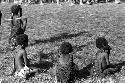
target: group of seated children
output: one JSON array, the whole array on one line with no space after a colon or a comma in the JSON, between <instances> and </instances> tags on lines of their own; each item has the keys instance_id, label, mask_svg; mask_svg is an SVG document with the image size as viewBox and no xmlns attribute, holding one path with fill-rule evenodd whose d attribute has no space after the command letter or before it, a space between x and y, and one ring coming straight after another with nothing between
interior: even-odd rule
<instances>
[{"instance_id":1,"label":"group of seated children","mask_svg":"<svg viewBox=\"0 0 125 83\"><path fill-rule=\"evenodd\" d=\"M56 67L56 74L57 82L66 83L75 83L75 78L77 77L76 74L77 76L76 72L76 70L78 74L79 73L76 69L75 67L75 63L73 61L73 54L71 53L75 53L73 51L72 45L68 42L63 42L60 47L60 55L57 62ZM109 57L111 48L108 44L108 41L104 38L106 37L98 37L96 40L96 46L99 50L97 52L97 59L99 64L98 66L100 67L98 67L100 71L100 76L103 77L104 77L112 72L116 71L116 69L114 68L110 68L109 64L110 66ZM107 72L104 71L109 71Z\"/></svg>"},{"instance_id":2,"label":"group of seated children","mask_svg":"<svg viewBox=\"0 0 125 83\"><path fill-rule=\"evenodd\" d=\"M14 72L13 72L15 76L20 76L24 78L27 76L25 75L31 71L33 71L27 66L29 65L28 63L27 54L25 49L28 45L28 36L25 34L24 34L27 22L27 18L25 24L23 23L22 16L22 9L20 5L14 5L11 10L12 14L11 21L12 26L11 27L11 34L9 40L9 42L13 48L15 48L16 53L14 59ZM74 83L75 75L73 75L74 70L73 53L72 55L73 51L72 45L68 42L63 42L60 47L60 54L57 59L58 59L56 65L55 64L56 71L55 69L56 73L54 74L56 74L57 82L66 83ZM97 52L99 63L99 67L102 74L104 73L104 72L108 67L110 65L109 58L111 48L108 44L107 40L103 37L100 37L96 39L96 47L100 50ZM0 18L2 16L1 12L0 14Z\"/></svg>"}]
</instances>

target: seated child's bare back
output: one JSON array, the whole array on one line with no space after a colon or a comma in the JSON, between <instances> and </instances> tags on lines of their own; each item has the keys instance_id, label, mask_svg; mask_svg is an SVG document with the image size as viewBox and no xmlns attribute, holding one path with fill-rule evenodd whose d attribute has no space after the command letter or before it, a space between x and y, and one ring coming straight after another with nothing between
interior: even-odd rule
<instances>
[{"instance_id":1,"label":"seated child's bare back","mask_svg":"<svg viewBox=\"0 0 125 83\"><path fill-rule=\"evenodd\" d=\"M74 83L75 82L75 78L73 77L75 77L74 70L74 65L75 65L73 61L73 56L71 52L73 51L72 46L71 44L67 42L63 42L60 48L60 51L61 53L58 58L56 66L56 73L57 81L63 83Z\"/></svg>"},{"instance_id":2,"label":"seated child's bare back","mask_svg":"<svg viewBox=\"0 0 125 83\"><path fill-rule=\"evenodd\" d=\"M25 34L20 34L22 35L18 35L15 39L17 39L15 41L16 43L14 53L15 51L14 64L14 71L11 73L14 74L15 72L15 76L17 76L25 78L26 77L26 73L29 72L28 63L27 54L25 49L28 45L28 36Z\"/></svg>"},{"instance_id":3,"label":"seated child's bare back","mask_svg":"<svg viewBox=\"0 0 125 83\"><path fill-rule=\"evenodd\" d=\"M98 58L102 71L106 69L109 64L108 55L107 53L103 52L98 54L99 55Z\"/></svg>"},{"instance_id":4,"label":"seated child's bare back","mask_svg":"<svg viewBox=\"0 0 125 83\"><path fill-rule=\"evenodd\" d=\"M27 54L26 55L26 50L20 49L17 48L16 51L15 56L19 56L14 58L16 59L15 60L16 64L15 63L17 70L17 71L22 69L26 64L27 66L27 63L22 63L20 62L24 62L24 58L26 58Z\"/></svg>"}]
</instances>

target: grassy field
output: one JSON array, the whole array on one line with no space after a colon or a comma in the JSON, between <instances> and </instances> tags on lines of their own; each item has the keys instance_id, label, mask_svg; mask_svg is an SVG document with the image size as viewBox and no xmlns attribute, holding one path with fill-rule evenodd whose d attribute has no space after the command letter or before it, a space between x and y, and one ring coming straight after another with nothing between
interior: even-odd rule
<instances>
[{"instance_id":1,"label":"grassy field","mask_svg":"<svg viewBox=\"0 0 125 83\"><path fill-rule=\"evenodd\" d=\"M26 48L28 56L32 64L38 63L40 58L41 57L37 54L41 51L41 56L45 54L48 55L58 55L57 50L62 42L66 41L70 42L77 51L74 55L77 56L74 61L79 67L80 69L84 67L90 63L92 58L94 58L96 53L97 49L95 46L95 40L98 35L99 37L100 32L105 34L106 39L108 40L109 44L112 48L110 59L110 62L114 64L121 63L119 62L125 61L125 7L125 3L121 4L107 3L103 3L91 5L82 5L84 6L76 5L71 7L67 5L69 4L67 3L62 3L63 4L62 6L58 6L55 4L45 4L44 6L36 5L23 6L23 15L27 17L28 19L28 23L26 31L26 33L29 37L29 46ZM3 16L1 31L0 50L0 83L54 83L49 71L45 72L40 72L31 77L27 80L22 79L11 76L6 75L10 74L13 68L13 58L14 52L10 51L7 49L8 43L8 39L10 32L10 22L5 21L4 18L10 18L10 7L14 4L2 4L0 7L4 15ZM102 83L124 83L125 81L125 72L124 70L117 73L113 76L107 77L107 78L103 80L98 78L90 79L92 78L83 79L83 78L75 83L101 83L100 81L104 81ZM49 66L44 66L44 63L40 63L43 65L40 69L49 69ZM85 60L88 59L87 61Z\"/></svg>"}]
</instances>

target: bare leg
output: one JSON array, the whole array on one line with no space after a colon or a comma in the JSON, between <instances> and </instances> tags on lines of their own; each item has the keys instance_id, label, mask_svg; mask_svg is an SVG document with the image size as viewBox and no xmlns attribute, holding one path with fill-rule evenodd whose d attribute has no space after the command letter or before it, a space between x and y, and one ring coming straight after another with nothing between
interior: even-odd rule
<instances>
[{"instance_id":1,"label":"bare leg","mask_svg":"<svg viewBox=\"0 0 125 83\"><path fill-rule=\"evenodd\" d=\"M59 0L57 0L57 5L60 5Z\"/></svg>"},{"instance_id":2,"label":"bare leg","mask_svg":"<svg viewBox=\"0 0 125 83\"><path fill-rule=\"evenodd\" d=\"M72 0L69 0L70 6L73 6L74 4Z\"/></svg>"},{"instance_id":3,"label":"bare leg","mask_svg":"<svg viewBox=\"0 0 125 83\"><path fill-rule=\"evenodd\" d=\"M121 3L120 0L115 0L115 2L116 4L120 4Z\"/></svg>"},{"instance_id":4,"label":"bare leg","mask_svg":"<svg viewBox=\"0 0 125 83\"><path fill-rule=\"evenodd\" d=\"M24 67L24 63L23 56L22 55L18 55L18 53L15 57L15 60L16 64L14 65L17 65L18 69L19 70L20 70Z\"/></svg>"},{"instance_id":5,"label":"bare leg","mask_svg":"<svg viewBox=\"0 0 125 83\"><path fill-rule=\"evenodd\" d=\"M19 2L20 6L22 4L22 0L20 0Z\"/></svg>"},{"instance_id":6,"label":"bare leg","mask_svg":"<svg viewBox=\"0 0 125 83\"><path fill-rule=\"evenodd\" d=\"M83 4L82 0L80 0L80 5L84 5Z\"/></svg>"},{"instance_id":7,"label":"bare leg","mask_svg":"<svg viewBox=\"0 0 125 83\"><path fill-rule=\"evenodd\" d=\"M16 0L14 0L14 3L17 3Z\"/></svg>"},{"instance_id":8,"label":"bare leg","mask_svg":"<svg viewBox=\"0 0 125 83\"><path fill-rule=\"evenodd\" d=\"M44 5L42 1L42 0L40 1L40 5Z\"/></svg>"},{"instance_id":9,"label":"bare leg","mask_svg":"<svg viewBox=\"0 0 125 83\"><path fill-rule=\"evenodd\" d=\"M108 1L109 0L106 0L106 4Z\"/></svg>"},{"instance_id":10,"label":"bare leg","mask_svg":"<svg viewBox=\"0 0 125 83\"><path fill-rule=\"evenodd\" d=\"M27 3L30 4L31 2L32 1L28 0Z\"/></svg>"}]
</instances>

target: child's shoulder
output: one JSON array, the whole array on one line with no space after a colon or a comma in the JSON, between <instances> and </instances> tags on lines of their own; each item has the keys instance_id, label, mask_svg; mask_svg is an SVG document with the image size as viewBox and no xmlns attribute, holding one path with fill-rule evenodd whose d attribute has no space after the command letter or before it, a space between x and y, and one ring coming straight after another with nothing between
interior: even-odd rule
<instances>
[{"instance_id":1,"label":"child's shoulder","mask_svg":"<svg viewBox=\"0 0 125 83\"><path fill-rule=\"evenodd\" d=\"M106 54L107 56L107 53L103 51L98 51L97 54L98 58L103 58Z\"/></svg>"},{"instance_id":2,"label":"child's shoulder","mask_svg":"<svg viewBox=\"0 0 125 83\"><path fill-rule=\"evenodd\" d=\"M20 54L24 54L26 51L23 49L16 49L16 53Z\"/></svg>"},{"instance_id":3,"label":"child's shoulder","mask_svg":"<svg viewBox=\"0 0 125 83\"><path fill-rule=\"evenodd\" d=\"M106 56L107 56L107 53L103 52L98 54L98 59L100 59L100 60Z\"/></svg>"}]
</instances>

